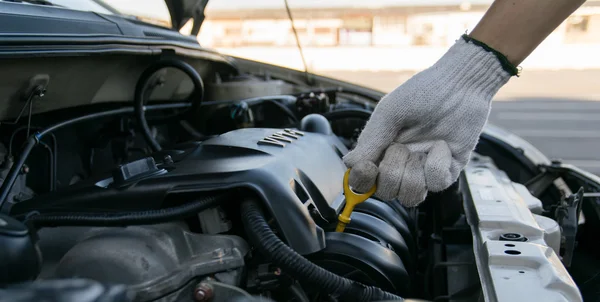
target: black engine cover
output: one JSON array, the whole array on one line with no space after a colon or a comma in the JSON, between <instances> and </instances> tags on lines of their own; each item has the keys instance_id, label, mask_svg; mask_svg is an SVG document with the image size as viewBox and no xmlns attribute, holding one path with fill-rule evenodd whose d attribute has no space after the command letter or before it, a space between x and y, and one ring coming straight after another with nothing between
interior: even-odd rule
<instances>
[{"instance_id":1,"label":"black engine cover","mask_svg":"<svg viewBox=\"0 0 600 302\"><path fill-rule=\"evenodd\" d=\"M325 247L324 232L311 218L309 210L314 207L324 218L335 220L337 208L342 204L342 178L346 168L340 157L348 151L336 136L322 134L285 132L280 129L249 128L232 131L208 140L171 151L175 160L166 173L155 173L122 186L113 185L111 178L79 183L59 191L16 204L11 211L12 214L20 214L33 210L41 212L68 211L108 211L145 210L164 206L163 202L170 194L204 192L215 190L237 188L249 188L257 193L278 222L281 231L290 246L302 254L313 253ZM158 161L162 161L162 156L156 156Z\"/></svg>"}]
</instances>

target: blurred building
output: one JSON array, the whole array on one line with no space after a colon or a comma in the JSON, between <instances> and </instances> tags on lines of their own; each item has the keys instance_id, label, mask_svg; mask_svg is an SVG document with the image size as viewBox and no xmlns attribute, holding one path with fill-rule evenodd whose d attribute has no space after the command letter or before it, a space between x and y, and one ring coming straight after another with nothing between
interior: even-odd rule
<instances>
[{"instance_id":1,"label":"blurred building","mask_svg":"<svg viewBox=\"0 0 600 302\"><path fill-rule=\"evenodd\" d=\"M375 8L353 7L337 7L333 8L319 7L301 7L292 9L299 38L303 46L314 47L326 47L349 46L388 47L421 45L426 46L447 46L457 39L457 34L473 28L488 8L490 4L474 4L457 0L455 4L447 0L444 5L431 5L391 6ZM285 10L281 8L251 8L233 9L213 9L206 12L207 18L203 25L199 38L202 45L212 47L277 46L294 46L295 42L291 25ZM600 43L600 1L588 1L551 35L546 43L572 44L587 43Z\"/></svg>"}]
</instances>

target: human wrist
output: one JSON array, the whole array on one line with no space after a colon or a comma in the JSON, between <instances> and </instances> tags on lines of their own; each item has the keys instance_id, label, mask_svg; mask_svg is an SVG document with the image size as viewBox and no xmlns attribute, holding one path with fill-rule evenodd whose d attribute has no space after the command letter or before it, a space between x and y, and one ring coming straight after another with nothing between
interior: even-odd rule
<instances>
[{"instance_id":1,"label":"human wrist","mask_svg":"<svg viewBox=\"0 0 600 302\"><path fill-rule=\"evenodd\" d=\"M464 33L461 37L464 41L469 42L482 48L486 51L492 53L498 60L504 70L512 76L519 76L519 71L517 67L512 63L510 61L504 54L494 48L483 42Z\"/></svg>"},{"instance_id":2,"label":"human wrist","mask_svg":"<svg viewBox=\"0 0 600 302\"><path fill-rule=\"evenodd\" d=\"M495 94L510 78L511 74L504 69L500 61L495 54L486 50L482 47L464 39L460 38L435 65L429 69L435 74L433 79L436 83L429 88L435 93L449 89L455 92L462 91L466 97L476 97L490 100Z\"/></svg>"}]
</instances>

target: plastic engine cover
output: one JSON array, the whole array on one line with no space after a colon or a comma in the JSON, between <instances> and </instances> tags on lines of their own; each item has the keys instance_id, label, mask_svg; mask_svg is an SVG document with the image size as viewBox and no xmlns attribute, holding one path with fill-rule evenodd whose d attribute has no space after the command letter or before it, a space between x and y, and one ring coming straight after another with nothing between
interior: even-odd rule
<instances>
[{"instance_id":1,"label":"plastic engine cover","mask_svg":"<svg viewBox=\"0 0 600 302\"><path fill-rule=\"evenodd\" d=\"M12 214L24 213L34 209L40 212L60 211L121 210L143 210L160 208L168 195L181 193L208 192L216 190L239 188L249 188L261 197L273 216L279 223L280 230L290 246L302 254L313 253L325 247L324 231L314 223L309 213L317 210L323 218L336 220L336 209L342 201L342 179L346 168L340 158L348 151L336 136L278 129L250 128L232 131L204 141L169 151L175 161L162 173L153 173L141 178L131 177L125 186L113 183L111 178L82 182L59 191L16 204L11 210ZM157 156L156 162L161 162L164 155Z\"/></svg>"}]
</instances>

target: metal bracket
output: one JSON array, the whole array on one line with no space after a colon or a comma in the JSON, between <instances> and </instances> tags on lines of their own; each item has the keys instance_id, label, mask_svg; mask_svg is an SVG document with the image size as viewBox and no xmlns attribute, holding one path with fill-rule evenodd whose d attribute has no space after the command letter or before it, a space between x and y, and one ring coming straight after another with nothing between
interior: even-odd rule
<instances>
[{"instance_id":1,"label":"metal bracket","mask_svg":"<svg viewBox=\"0 0 600 302\"><path fill-rule=\"evenodd\" d=\"M33 112L33 101L35 97L40 98L44 96L49 82L49 75L36 75L32 77L21 93L20 99L25 102L15 120L11 122L4 122L3 124L13 125L17 124L25 112L28 106L29 108L29 112L28 116L29 118L28 125L31 121L31 116ZM29 133L26 134L29 135Z\"/></svg>"},{"instance_id":2,"label":"metal bracket","mask_svg":"<svg viewBox=\"0 0 600 302\"><path fill-rule=\"evenodd\" d=\"M538 197L550 187L556 179L560 177L560 175L554 171L551 171L547 169L541 173L537 175L530 180L525 183L525 185L530 192L533 196Z\"/></svg>"},{"instance_id":3,"label":"metal bracket","mask_svg":"<svg viewBox=\"0 0 600 302\"><path fill-rule=\"evenodd\" d=\"M580 216L581 208L581 203L584 197L584 190L582 186L577 192L567 197L555 210L555 216L558 223L561 226L564 243L564 254L562 257L563 264L568 268L571 264L576 243L576 237L578 226L578 220Z\"/></svg>"}]
</instances>

